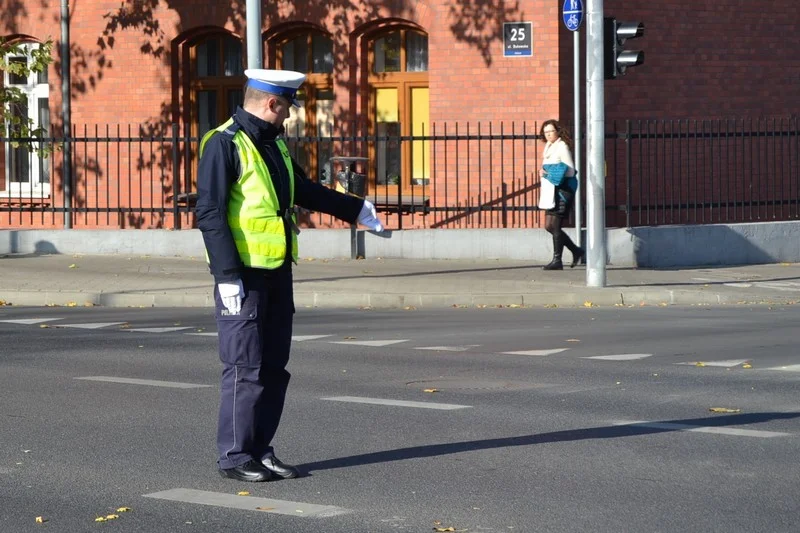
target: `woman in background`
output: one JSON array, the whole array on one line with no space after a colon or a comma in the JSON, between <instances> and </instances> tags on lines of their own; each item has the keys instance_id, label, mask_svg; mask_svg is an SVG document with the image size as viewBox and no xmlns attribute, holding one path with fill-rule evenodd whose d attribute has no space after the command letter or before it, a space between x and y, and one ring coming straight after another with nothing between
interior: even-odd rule
<instances>
[{"instance_id":1,"label":"woman in background","mask_svg":"<svg viewBox=\"0 0 800 533\"><path fill-rule=\"evenodd\" d=\"M566 246L572 254L571 268L584 259L586 251L575 244L562 229L563 221L568 218L572 209L577 185L576 173L572 155L572 141L567 130L555 120L551 119L544 122L540 131L540 139L546 142L543 154L543 163L539 173L541 181L539 208L545 210L545 229L552 235L553 245L553 257L550 263L544 266L543 270L563 270L562 255L563 248Z\"/></svg>"}]
</instances>

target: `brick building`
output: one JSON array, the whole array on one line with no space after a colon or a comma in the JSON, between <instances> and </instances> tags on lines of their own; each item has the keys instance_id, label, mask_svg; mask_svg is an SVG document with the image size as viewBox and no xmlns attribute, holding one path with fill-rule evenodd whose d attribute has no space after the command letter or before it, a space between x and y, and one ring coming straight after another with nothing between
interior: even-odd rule
<instances>
[{"instance_id":1,"label":"brick building","mask_svg":"<svg viewBox=\"0 0 800 533\"><path fill-rule=\"evenodd\" d=\"M509 198L516 206L536 205L537 123L552 117L572 121L573 39L561 21L561 1L478 2L474 0L334 0L330 2L263 2L263 54L265 66L308 72L302 107L287 126L290 138L344 137L339 140L295 142L295 154L314 179L327 179L332 171L324 164L333 154L365 156L369 194L400 206L397 217L411 227L450 227L449 212L433 213L435 224L412 213L416 198L433 207L458 199L459 205L494 205ZM73 221L76 227L173 227L179 217L184 225L192 223L190 214L173 209L176 193L192 191L196 161L194 138L226 119L242 98L246 52L244 3L194 2L183 0L119 2L88 0L71 8L71 117L77 142L73 154L72 207L83 209ZM605 0L605 14L645 23L646 34L632 43L646 51L646 62L622 78L606 83L606 119L609 124L627 119L680 119L771 116L797 117L800 60L787 43L800 24L800 11L792 0L775 0L768 11L759 3L741 0L650 2L642 0ZM6 143L0 157L1 226L61 226L64 188L59 154L49 160L28 156ZM49 38L58 44L60 31L59 4L3 0L0 36L34 46ZM4 84L21 86L31 96L26 114L60 138L62 109L59 46L53 47L56 60L45 76L27 80L3 79ZM504 56L503 23L531 22L531 56ZM515 211L512 226L529 227L539 224L535 211ZM481 221L468 213L460 221L483 226L509 225L492 215ZM53 217L23 216L30 204L53 212ZM486 140L436 141L440 137L466 135ZM435 139L391 141L394 136L429 136ZM312 224L324 227L332 222L315 219ZM385 140L361 141L366 135Z\"/></svg>"}]
</instances>

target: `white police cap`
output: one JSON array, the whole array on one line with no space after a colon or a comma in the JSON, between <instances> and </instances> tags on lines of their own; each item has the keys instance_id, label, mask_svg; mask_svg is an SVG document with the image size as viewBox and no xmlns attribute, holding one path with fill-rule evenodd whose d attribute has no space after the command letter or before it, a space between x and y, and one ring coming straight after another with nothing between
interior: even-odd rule
<instances>
[{"instance_id":1,"label":"white police cap","mask_svg":"<svg viewBox=\"0 0 800 533\"><path fill-rule=\"evenodd\" d=\"M299 107L299 104L295 98L296 93L299 87L306 79L306 75L299 72L288 70L258 69L247 69L243 72L248 79L248 86L258 90L283 97L290 101L294 106Z\"/></svg>"}]
</instances>

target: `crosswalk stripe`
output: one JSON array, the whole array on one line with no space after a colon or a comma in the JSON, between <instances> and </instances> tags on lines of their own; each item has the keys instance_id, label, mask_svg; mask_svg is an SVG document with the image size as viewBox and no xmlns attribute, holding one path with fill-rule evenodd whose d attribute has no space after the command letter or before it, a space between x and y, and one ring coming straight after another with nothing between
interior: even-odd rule
<instances>
[{"instance_id":1,"label":"crosswalk stripe","mask_svg":"<svg viewBox=\"0 0 800 533\"><path fill-rule=\"evenodd\" d=\"M212 336L216 337L218 335L217 332L197 332L193 333L186 333L186 335L201 336Z\"/></svg>"},{"instance_id":2,"label":"crosswalk stripe","mask_svg":"<svg viewBox=\"0 0 800 533\"><path fill-rule=\"evenodd\" d=\"M150 328L135 328L127 329L126 331L136 332L155 333L163 333L179 331L183 330L192 329L192 327L152 327Z\"/></svg>"},{"instance_id":3,"label":"crosswalk stripe","mask_svg":"<svg viewBox=\"0 0 800 533\"><path fill-rule=\"evenodd\" d=\"M767 368L764 370L777 370L781 371L800 372L800 364L794 364L796 365L791 365L776 367Z\"/></svg>"},{"instance_id":4,"label":"crosswalk stripe","mask_svg":"<svg viewBox=\"0 0 800 533\"><path fill-rule=\"evenodd\" d=\"M92 329L99 329L111 326L120 325L125 323L123 322L113 322L109 323L95 323L73 324L58 324L57 327L64 328Z\"/></svg>"},{"instance_id":5,"label":"crosswalk stripe","mask_svg":"<svg viewBox=\"0 0 800 533\"><path fill-rule=\"evenodd\" d=\"M295 335L297 336L292 336L292 341L297 342L299 342L311 340L315 340L323 338L333 336L331 335Z\"/></svg>"},{"instance_id":6,"label":"crosswalk stripe","mask_svg":"<svg viewBox=\"0 0 800 533\"><path fill-rule=\"evenodd\" d=\"M472 348L478 347L481 345L466 345L462 346L436 346L418 347L414 349L421 350L442 351L461 352L466 351Z\"/></svg>"},{"instance_id":7,"label":"crosswalk stripe","mask_svg":"<svg viewBox=\"0 0 800 533\"><path fill-rule=\"evenodd\" d=\"M587 357L581 357L587 359L604 360L615 361L622 361L637 360L646 358L651 356L654 354L618 354L616 355L593 356Z\"/></svg>"},{"instance_id":8,"label":"crosswalk stripe","mask_svg":"<svg viewBox=\"0 0 800 533\"><path fill-rule=\"evenodd\" d=\"M515 351L499 352L503 354L516 355L539 356L546 356L566 351L570 348L561 348L557 349L532 350L522 351Z\"/></svg>"},{"instance_id":9,"label":"crosswalk stripe","mask_svg":"<svg viewBox=\"0 0 800 533\"><path fill-rule=\"evenodd\" d=\"M627 426L669 430L719 434L733 436L740 436L766 438L789 436L792 434L777 432L712 426L701 426L685 424L661 422L633 421L619 421L614 423L615 426Z\"/></svg>"},{"instance_id":10,"label":"crosswalk stripe","mask_svg":"<svg viewBox=\"0 0 800 533\"><path fill-rule=\"evenodd\" d=\"M336 344L349 345L366 346L375 347L379 347L391 345L400 343L407 342L406 338L401 340L382 340L360 341L332 341L330 342Z\"/></svg>"},{"instance_id":11,"label":"crosswalk stripe","mask_svg":"<svg viewBox=\"0 0 800 533\"><path fill-rule=\"evenodd\" d=\"M105 376L86 376L84 377L76 377L73 379L92 381L117 383L139 385L155 386L162 387L183 389L202 388L212 387L211 385L176 382L129 378Z\"/></svg>"},{"instance_id":12,"label":"crosswalk stripe","mask_svg":"<svg viewBox=\"0 0 800 533\"><path fill-rule=\"evenodd\" d=\"M178 488L144 495L142 497L229 508L303 517L324 518L348 513L352 510L334 506L272 499L248 496L240 496L228 493L219 493L183 488Z\"/></svg>"},{"instance_id":13,"label":"crosswalk stripe","mask_svg":"<svg viewBox=\"0 0 800 533\"><path fill-rule=\"evenodd\" d=\"M0 322L5 323L9 323L25 325L32 325L49 321L60 320L60 318L32 318L30 319L16 319L0 320Z\"/></svg>"},{"instance_id":14,"label":"crosswalk stripe","mask_svg":"<svg viewBox=\"0 0 800 533\"><path fill-rule=\"evenodd\" d=\"M444 410L453 410L473 407L466 405L426 402L408 401L361 397L342 396L340 397L326 397L320 398L321 400L354 403L407 407L431 409Z\"/></svg>"},{"instance_id":15,"label":"crosswalk stripe","mask_svg":"<svg viewBox=\"0 0 800 533\"><path fill-rule=\"evenodd\" d=\"M750 360L740 360L735 360L706 361L685 362L673 363L677 365L699 366L722 367L728 368L740 365L745 363Z\"/></svg>"}]
</instances>

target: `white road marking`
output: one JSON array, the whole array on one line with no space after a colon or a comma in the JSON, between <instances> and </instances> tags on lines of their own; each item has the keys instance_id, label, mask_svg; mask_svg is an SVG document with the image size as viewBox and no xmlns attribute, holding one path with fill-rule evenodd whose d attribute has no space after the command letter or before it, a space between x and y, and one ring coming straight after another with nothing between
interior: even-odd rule
<instances>
[{"instance_id":1,"label":"white road marking","mask_svg":"<svg viewBox=\"0 0 800 533\"><path fill-rule=\"evenodd\" d=\"M155 333L164 333L184 330L188 329L192 329L192 327L153 327L151 328L135 328L127 329L126 331L136 332Z\"/></svg>"},{"instance_id":2,"label":"white road marking","mask_svg":"<svg viewBox=\"0 0 800 533\"><path fill-rule=\"evenodd\" d=\"M776 370L785 371L796 372L800 371L800 364L794 364L796 365L791 365L776 367L767 368L764 370Z\"/></svg>"},{"instance_id":3,"label":"white road marking","mask_svg":"<svg viewBox=\"0 0 800 533\"><path fill-rule=\"evenodd\" d=\"M217 332L201 332L197 333L186 333L187 335L200 336L212 336L216 337L218 335Z\"/></svg>"},{"instance_id":4,"label":"white road marking","mask_svg":"<svg viewBox=\"0 0 800 533\"><path fill-rule=\"evenodd\" d=\"M516 355L539 356L547 356L553 354L560 353L569 350L569 348L561 348L557 349L534 350L522 351L517 351L499 352L505 354Z\"/></svg>"},{"instance_id":5,"label":"white road marking","mask_svg":"<svg viewBox=\"0 0 800 533\"><path fill-rule=\"evenodd\" d=\"M719 367L724 367L728 368L740 365L749 361L750 360L723 360L719 361L703 361L687 362L673 363L679 365L683 365L698 366L698 363L702 363L702 366Z\"/></svg>"},{"instance_id":6,"label":"white road marking","mask_svg":"<svg viewBox=\"0 0 800 533\"><path fill-rule=\"evenodd\" d=\"M403 340L383 340L361 341L332 341L330 342L336 344L349 345L367 346L376 347L381 347L401 343L409 341L405 339Z\"/></svg>"},{"instance_id":7,"label":"white road marking","mask_svg":"<svg viewBox=\"0 0 800 533\"><path fill-rule=\"evenodd\" d=\"M725 283L722 285L726 286L738 288L749 288L753 286L754 285L750 283L738 282L734 282L730 283Z\"/></svg>"},{"instance_id":8,"label":"white road marking","mask_svg":"<svg viewBox=\"0 0 800 533\"><path fill-rule=\"evenodd\" d=\"M618 354L616 355L595 356L587 357L581 357L587 359L606 360L613 361L622 361L637 360L649 357L654 354Z\"/></svg>"},{"instance_id":9,"label":"white road marking","mask_svg":"<svg viewBox=\"0 0 800 533\"><path fill-rule=\"evenodd\" d=\"M800 288L796 283L790 282L758 282L758 286L763 287L770 289L782 291L787 292L797 292Z\"/></svg>"},{"instance_id":10,"label":"white road marking","mask_svg":"<svg viewBox=\"0 0 800 533\"><path fill-rule=\"evenodd\" d=\"M420 408L442 410L453 410L473 407L472 406L464 405L440 403L394 400L360 397L343 396L341 397L328 397L320 398L321 400L380 405Z\"/></svg>"},{"instance_id":11,"label":"white road marking","mask_svg":"<svg viewBox=\"0 0 800 533\"><path fill-rule=\"evenodd\" d=\"M466 351L472 348L478 347L481 345L465 345L461 346L438 346L418 347L414 349L421 350L444 351L461 352Z\"/></svg>"},{"instance_id":12,"label":"white road marking","mask_svg":"<svg viewBox=\"0 0 800 533\"><path fill-rule=\"evenodd\" d=\"M732 428L728 427L706 426L701 426L684 424L660 422L634 421L618 421L613 424L617 426L627 426L671 430L696 432L717 434L733 436L740 436L764 438L791 436L791 434L778 432L754 430Z\"/></svg>"},{"instance_id":13,"label":"white road marking","mask_svg":"<svg viewBox=\"0 0 800 533\"><path fill-rule=\"evenodd\" d=\"M77 377L73 379L93 381L118 383L153 386L182 389L201 388L211 387L211 385L164 381L129 378L105 376L87 376L85 377Z\"/></svg>"},{"instance_id":14,"label":"white road marking","mask_svg":"<svg viewBox=\"0 0 800 533\"><path fill-rule=\"evenodd\" d=\"M91 329L98 329L111 326L124 324L124 322L114 322L110 323L96 323L74 324L58 324L57 327L62 328L68 328Z\"/></svg>"},{"instance_id":15,"label":"white road marking","mask_svg":"<svg viewBox=\"0 0 800 533\"><path fill-rule=\"evenodd\" d=\"M30 319L18 319L0 320L0 322L27 325L31 325L56 320L60 320L60 318L32 318Z\"/></svg>"},{"instance_id":16,"label":"white road marking","mask_svg":"<svg viewBox=\"0 0 800 533\"><path fill-rule=\"evenodd\" d=\"M351 510L334 506L279 500L249 496L240 496L228 493L219 493L183 488L177 488L170 490L142 495L143 497L188 503L279 514L311 518L321 518L339 515L351 512Z\"/></svg>"},{"instance_id":17,"label":"white road marking","mask_svg":"<svg viewBox=\"0 0 800 533\"><path fill-rule=\"evenodd\" d=\"M331 335L298 335L296 336L292 336L292 341L299 342L310 340L314 340L318 339L333 336Z\"/></svg>"}]
</instances>

